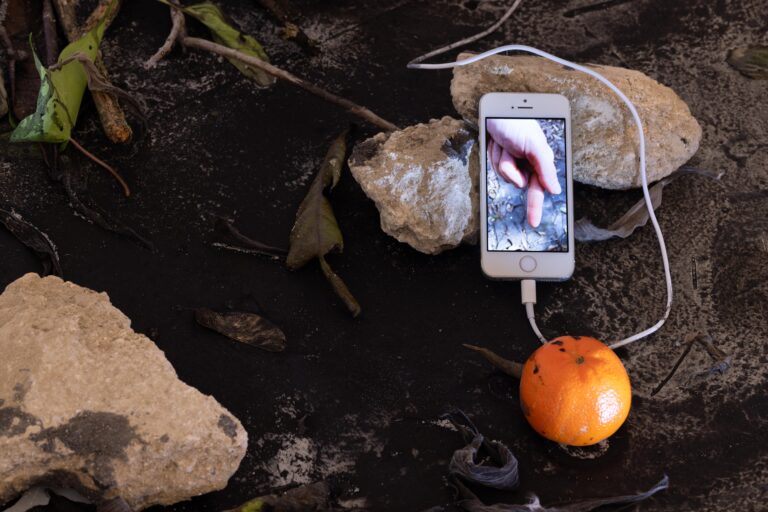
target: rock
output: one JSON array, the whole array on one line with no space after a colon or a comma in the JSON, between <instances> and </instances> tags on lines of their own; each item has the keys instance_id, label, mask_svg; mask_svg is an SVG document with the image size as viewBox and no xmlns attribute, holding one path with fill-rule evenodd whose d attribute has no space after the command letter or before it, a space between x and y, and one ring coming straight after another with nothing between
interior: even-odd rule
<instances>
[{"instance_id":1,"label":"rock","mask_svg":"<svg viewBox=\"0 0 768 512\"><path fill-rule=\"evenodd\" d=\"M0 478L0 505L34 485L69 487L96 501L121 497L137 511L155 504L170 504L225 487L246 452L247 435L239 421L214 399L181 382L170 363L151 340L131 329L130 320L110 303L108 296L59 279L28 274L9 285L0 297Z\"/></svg>"},{"instance_id":2,"label":"rock","mask_svg":"<svg viewBox=\"0 0 768 512\"><path fill-rule=\"evenodd\" d=\"M364 191L375 203L380 213L381 227L386 233L424 253L436 254L465 242L476 242L478 230L478 189L479 165L474 133L461 121L446 116L439 120L432 120L427 124L419 124L389 134L381 133L357 145L349 160L351 172Z\"/></svg>"},{"instance_id":3,"label":"rock","mask_svg":"<svg viewBox=\"0 0 768 512\"><path fill-rule=\"evenodd\" d=\"M609 88L585 74L538 57L497 55L467 66L455 67L451 90L454 105L459 113L471 123L477 124L479 98L485 93L503 91L514 92L523 91L564 94L571 101L573 132L573 159L574 179L580 182L610 189L624 189L640 186L640 176L636 158L637 136L634 122L629 111ZM702 131L686 104L669 88L637 71L609 66L589 65L621 89L636 106L644 126L646 141L647 170L649 181L659 180L682 166L698 150ZM472 54L462 53L458 58L466 58Z\"/></svg>"}]
</instances>

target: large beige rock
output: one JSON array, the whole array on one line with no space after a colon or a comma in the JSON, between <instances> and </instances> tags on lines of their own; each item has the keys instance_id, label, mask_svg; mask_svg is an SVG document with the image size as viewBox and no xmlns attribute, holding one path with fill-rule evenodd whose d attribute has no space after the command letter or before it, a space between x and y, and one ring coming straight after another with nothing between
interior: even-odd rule
<instances>
[{"instance_id":1,"label":"large beige rock","mask_svg":"<svg viewBox=\"0 0 768 512\"><path fill-rule=\"evenodd\" d=\"M464 122L447 117L437 120L432 120L427 124L419 124L389 134L381 133L357 145L349 160L351 172L364 191L375 203L380 213L381 227L386 233L424 253L435 254L465 242L476 242L478 230L478 187L479 165L474 134L470 132Z\"/></svg>"},{"instance_id":2,"label":"large beige rock","mask_svg":"<svg viewBox=\"0 0 768 512\"><path fill-rule=\"evenodd\" d=\"M212 398L181 382L170 363L151 340L131 329L130 320L110 303L108 296L56 278L28 274L9 285L0 297L0 505L33 485L71 487L94 500L121 497L137 510L156 504L170 504L225 487L246 452L247 435L237 419Z\"/></svg>"},{"instance_id":3,"label":"large beige rock","mask_svg":"<svg viewBox=\"0 0 768 512\"><path fill-rule=\"evenodd\" d=\"M574 179L583 183L611 189L623 189L640 186L640 178L637 161L637 131L630 112L611 90L594 78L539 57L497 55L467 66L456 67L451 85L451 92L455 108L468 121L476 125L478 117L478 103L482 95L489 92L535 92L564 94L571 102L573 133L573 159ZM617 86L635 105L643 122L646 139L647 172L650 181L661 179L683 165L698 150L702 131L686 104L670 89L638 71L608 66L589 65ZM457 59L466 58L472 54L462 52Z\"/></svg>"}]
</instances>

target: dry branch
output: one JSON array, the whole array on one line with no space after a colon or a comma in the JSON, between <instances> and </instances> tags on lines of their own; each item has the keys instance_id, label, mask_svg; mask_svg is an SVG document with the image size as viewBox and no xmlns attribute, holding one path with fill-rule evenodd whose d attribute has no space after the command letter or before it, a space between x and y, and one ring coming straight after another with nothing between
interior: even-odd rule
<instances>
[{"instance_id":1,"label":"dry branch","mask_svg":"<svg viewBox=\"0 0 768 512\"><path fill-rule=\"evenodd\" d=\"M185 20L184 15L180 10L170 7L170 12L172 23L171 31L164 43L158 50L144 65L145 69L150 69L156 66L159 61L169 54L178 39L184 35L185 29Z\"/></svg>"},{"instance_id":2,"label":"dry branch","mask_svg":"<svg viewBox=\"0 0 768 512\"><path fill-rule=\"evenodd\" d=\"M523 0L515 0L511 6L499 20L487 29L479 33L446 46L442 47L420 56L414 59L408 63L408 65L421 63L425 60L478 40L488 35L498 29L514 12L522 1Z\"/></svg>"},{"instance_id":3,"label":"dry branch","mask_svg":"<svg viewBox=\"0 0 768 512\"><path fill-rule=\"evenodd\" d=\"M380 117L370 110L349 100L336 95L320 87L306 81L284 70L257 58L208 40L191 37L183 37L180 42L185 46L205 50L224 57L238 60L250 66L260 69L273 76L291 83L312 93L328 101L336 104L344 108L353 114L387 131L395 131L399 128L392 123Z\"/></svg>"}]
</instances>

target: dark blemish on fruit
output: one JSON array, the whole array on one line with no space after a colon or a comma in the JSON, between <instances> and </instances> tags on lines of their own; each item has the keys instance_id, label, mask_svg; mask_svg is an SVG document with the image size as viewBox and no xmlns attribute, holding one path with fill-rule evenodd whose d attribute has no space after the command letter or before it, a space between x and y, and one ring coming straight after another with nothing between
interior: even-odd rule
<instances>
[{"instance_id":1,"label":"dark blemish on fruit","mask_svg":"<svg viewBox=\"0 0 768 512\"><path fill-rule=\"evenodd\" d=\"M583 364L585 361L583 356L578 356L576 359L576 363L579 364Z\"/></svg>"},{"instance_id":2,"label":"dark blemish on fruit","mask_svg":"<svg viewBox=\"0 0 768 512\"><path fill-rule=\"evenodd\" d=\"M552 344L555 345L562 346L563 344L564 343L560 340L555 340L557 341L553 341Z\"/></svg>"},{"instance_id":3,"label":"dark blemish on fruit","mask_svg":"<svg viewBox=\"0 0 768 512\"><path fill-rule=\"evenodd\" d=\"M539 371L539 367L536 365L534 365L533 372L533 374L537 374Z\"/></svg>"},{"instance_id":4,"label":"dark blemish on fruit","mask_svg":"<svg viewBox=\"0 0 768 512\"><path fill-rule=\"evenodd\" d=\"M567 351L563 348L560 348L559 350L560 352L564 352Z\"/></svg>"}]
</instances>

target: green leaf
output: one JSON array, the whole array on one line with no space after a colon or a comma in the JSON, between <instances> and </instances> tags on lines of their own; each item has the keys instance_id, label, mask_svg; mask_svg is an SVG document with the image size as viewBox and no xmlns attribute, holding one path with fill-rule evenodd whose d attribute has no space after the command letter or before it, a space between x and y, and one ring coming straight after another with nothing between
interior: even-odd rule
<instances>
[{"instance_id":1,"label":"green leaf","mask_svg":"<svg viewBox=\"0 0 768 512\"><path fill-rule=\"evenodd\" d=\"M316 257L324 274L336 293L343 301L353 316L357 316L362 309L342 280L331 268L324 257L331 252L341 252L343 248L343 239L330 202L325 192L334 188L339 181L343 167L347 150L347 139L349 131L345 130L332 143L324 159L322 164L297 212L296 220L290 235L289 248L286 264L291 271L300 268Z\"/></svg>"},{"instance_id":2,"label":"green leaf","mask_svg":"<svg viewBox=\"0 0 768 512\"><path fill-rule=\"evenodd\" d=\"M35 112L21 120L11 135L11 142L34 142L63 143L69 141L72 129L77 119L81 103L87 84L87 76L80 62L74 60L51 72L43 66L34 50L31 34L30 43L36 68L40 76L41 83ZM62 63L76 53L81 53L91 60L95 59L105 30L106 20L115 2L113 1L104 17L96 26L82 37L66 46L59 55L58 63Z\"/></svg>"},{"instance_id":3,"label":"green leaf","mask_svg":"<svg viewBox=\"0 0 768 512\"><path fill-rule=\"evenodd\" d=\"M198 20L209 28L215 42L257 58L266 62L270 61L262 45L252 36L241 32L232 25L219 7L210 2L204 2L187 7L181 7L182 11ZM268 87L275 83L276 78L265 72L234 59L228 59L239 71L262 87ZM161 2L171 5L167 0L160 0Z\"/></svg>"}]
</instances>

